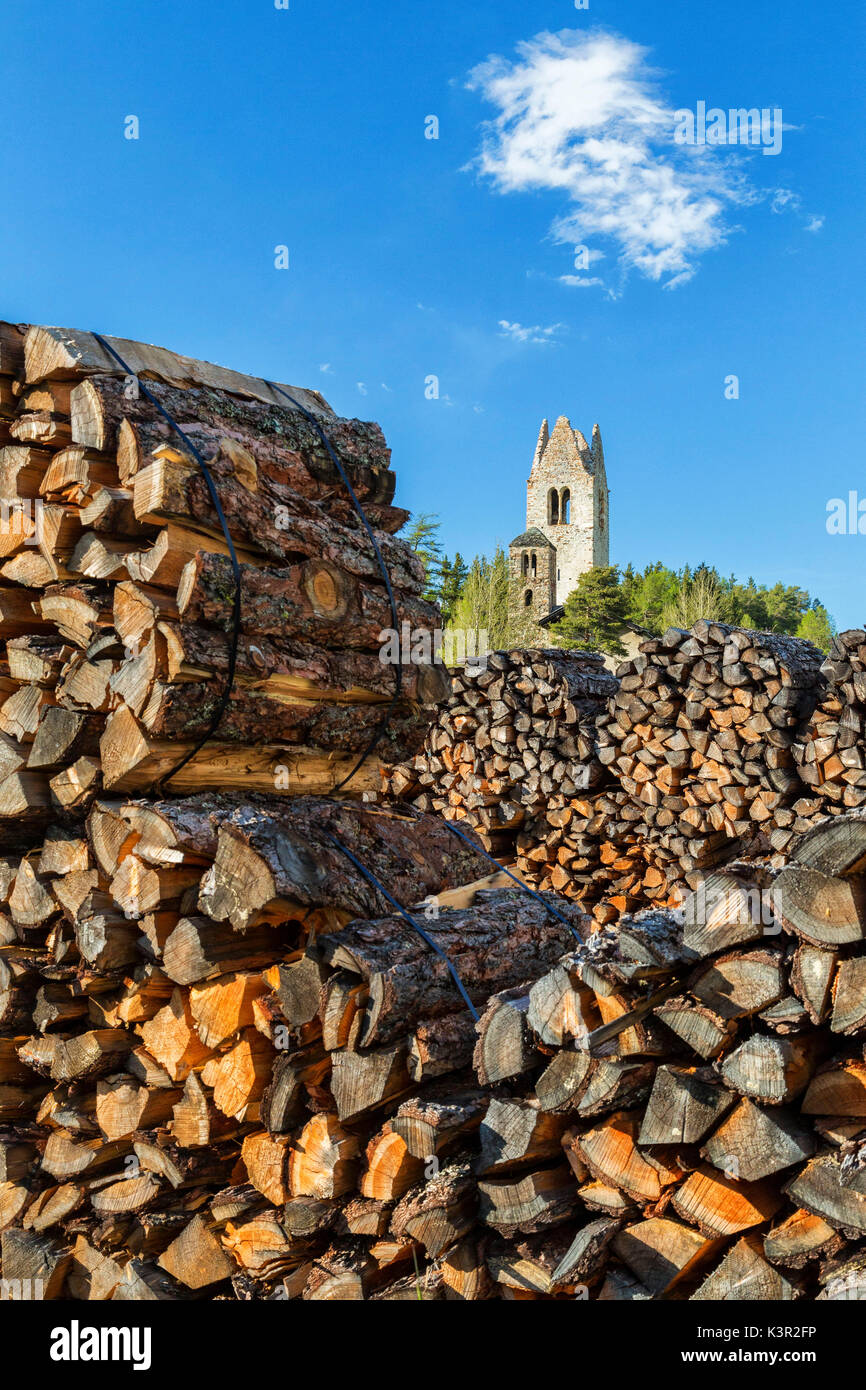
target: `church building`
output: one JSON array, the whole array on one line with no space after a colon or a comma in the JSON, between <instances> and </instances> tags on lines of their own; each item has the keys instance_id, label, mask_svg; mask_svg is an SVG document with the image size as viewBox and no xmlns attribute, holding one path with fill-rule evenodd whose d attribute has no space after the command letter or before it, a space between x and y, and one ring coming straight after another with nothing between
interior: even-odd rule
<instances>
[{"instance_id":1,"label":"church building","mask_svg":"<svg viewBox=\"0 0 866 1390\"><path fill-rule=\"evenodd\" d=\"M573 429L567 417L561 415L550 434L547 419L542 424L527 485L526 530L510 543L511 602L520 623L541 623L563 606L582 574L596 566L609 566L609 497L599 425L594 426L591 446L579 430Z\"/></svg>"}]
</instances>

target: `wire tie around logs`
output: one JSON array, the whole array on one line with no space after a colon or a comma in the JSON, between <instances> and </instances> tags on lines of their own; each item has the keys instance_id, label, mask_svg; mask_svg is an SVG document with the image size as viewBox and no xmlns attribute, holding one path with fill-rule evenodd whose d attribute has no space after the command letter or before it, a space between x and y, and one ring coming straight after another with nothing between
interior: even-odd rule
<instances>
[{"instance_id":1,"label":"wire tie around logs","mask_svg":"<svg viewBox=\"0 0 866 1390\"><path fill-rule=\"evenodd\" d=\"M201 749L217 731L230 699L236 670L241 614L241 574L233 542L213 477L201 453L172 416L151 392L137 373L133 372L117 351L99 333L92 333L95 339L106 352L112 356L126 373L137 381L139 389L182 440L186 448L199 465L227 544L234 579L235 589L227 675L224 688L209 727L190 751L184 755L156 785L155 791L160 794L166 785Z\"/></svg>"},{"instance_id":2,"label":"wire tie around logs","mask_svg":"<svg viewBox=\"0 0 866 1390\"><path fill-rule=\"evenodd\" d=\"M549 914L558 919L580 943L584 945L584 939L573 925L565 917L559 910L546 900L544 896L528 886L522 880L501 864L483 848L474 844L469 838L456 828L452 822L443 816L443 822L450 831L476 852L480 854L515 883L522 891L539 902Z\"/></svg>"},{"instance_id":3,"label":"wire tie around logs","mask_svg":"<svg viewBox=\"0 0 866 1390\"><path fill-rule=\"evenodd\" d=\"M378 542L364 510L356 495L349 478L319 419L279 385L263 378L271 390L281 395L301 413L317 432L346 489L366 532L382 575L391 611L393 630L397 636L397 656L395 676L395 690L387 709L375 728L369 742L352 770L331 790L330 795L337 793L351 781L377 746L388 727L391 716L402 693L403 675L399 616L388 569L384 561Z\"/></svg>"},{"instance_id":4,"label":"wire tie around logs","mask_svg":"<svg viewBox=\"0 0 866 1390\"><path fill-rule=\"evenodd\" d=\"M474 1021L478 1022L479 1016L473 1004L456 968L446 953L409 913L385 888L374 874L338 839L327 832L323 832L324 838L337 848L353 865L368 883L373 886L443 962L448 970Z\"/></svg>"}]
</instances>

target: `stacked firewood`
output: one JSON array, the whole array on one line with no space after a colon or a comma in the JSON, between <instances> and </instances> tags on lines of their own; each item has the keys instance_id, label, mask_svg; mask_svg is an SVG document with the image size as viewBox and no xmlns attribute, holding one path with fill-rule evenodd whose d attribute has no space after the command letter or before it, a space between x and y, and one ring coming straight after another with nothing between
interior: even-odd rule
<instances>
[{"instance_id":1,"label":"stacked firewood","mask_svg":"<svg viewBox=\"0 0 866 1390\"><path fill-rule=\"evenodd\" d=\"M541 891L555 891L581 903L601 926L613 921L621 914L649 906L679 906L689 887L681 870L665 852L657 853L653 828L628 794L612 788L586 798L556 797L520 831L516 844L516 868L523 881ZM714 860L709 843L702 843L701 864L705 870ZM726 846L716 850L719 863L729 856Z\"/></svg>"},{"instance_id":2,"label":"stacked firewood","mask_svg":"<svg viewBox=\"0 0 866 1390\"><path fill-rule=\"evenodd\" d=\"M205 796L175 800L96 801L84 830L54 826L36 851L2 860L0 962L0 1226L4 1288L39 1288L32 1296L124 1299L178 1297L216 1289L245 1298L252 1289L306 1288L310 1252L330 1225L319 1208L353 1191L365 1146L371 1146L356 1208L340 1230L351 1240L382 1226L384 1205L419 1167L381 1126L401 1096L413 1095L439 1075L469 1068L475 1043L473 1020L442 961L401 917L355 864L358 859L399 902L418 903L422 930L447 945L449 959L480 1010L490 994L552 966L572 939L568 923L491 886L478 895L457 888L487 872L487 863L437 818L318 798ZM414 1246L405 1234L374 1251L381 1284L389 1287L411 1271ZM321 1270L308 1286L310 1297L346 1296L319 1291Z\"/></svg>"},{"instance_id":3,"label":"stacked firewood","mask_svg":"<svg viewBox=\"0 0 866 1390\"><path fill-rule=\"evenodd\" d=\"M794 803L803 793L793 754L797 731L811 714L822 689L821 654L807 641L701 621L689 632L670 628L661 638L645 641L637 658L619 668L620 687L599 733L600 757L651 828L656 855L676 862L684 874L701 868L721 836L741 849L764 837L776 852L783 853L796 833Z\"/></svg>"},{"instance_id":4,"label":"stacked firewood","mask_svg":"<svg viewBox=\"0 0 866 1390\"><path fill-rule=\"evenodd\" d=\"M429 896L432 886L476 873L480 861L438 821L325 801L230 806L214 801L96 806L83 844L57 832L34 859L9 869L19 1030L0 1044L0 1221L4 1279L47 1296L92 1299L254 1298L322 1300L531 1299L849 1299L863 1296L861 1245L866 1231L866 874L866 817L829 818L800 839L785 869L740 864L710 875L677 913L650 909L593 934L577 905L477 883ZM379 916L375 890L340 860L331 840L355 837L383 877L392 869L429 942L398 916ZM109 969L106 926L112 911L137 955ZM70 907L95 873L79 926ZM478 1021L461 998L448 961L467 992ZM44 894L58 906L35 924Z\"/></svg>"},{"instance_id":5,"label":"stacked firewood","mask_svg":"<svg viewBox=\"0 0 866 1390\"><path fill-rule=\"evenodd\" d=\"M821 673L821 652L804 640L701 621L689 632L674 628L641 644L639 655L619 667L614 679L600 672L591 679L611 683L605 700L599 684L581 712L580 747L582 762L558 776L554 752L530 751L544 762L532 770L528 797L518 791L527 784L520 753L530 736L505 707L513 678L502 688L501 663L471 680L461 671L452 697L427 737L424 753L386 776L387 793L449 816L472 819L498 854L513 856L526 883L579 900L602 925L643 906L674 906L711 869L743 853L784 856L790 843L823 813L822 801L800 774L802 733L825 689L832 657ZM534 689L540 666L531 652L507 654L512 673L521 668L530 707L539 707L544 697ZM495 710L500 738L491 750L487 702L472 689L480 680L500 698ZM857 675L848 675L852 650L838 667L849 712ZM853 768L862 756L862 736L856 731L846 757ZM576 660L587 670L587 654L559 653L559 661ZM550 730L553 740L571 729L555 721ZM850 712L840 722L842 731L855 723ZM512 742L503 741L501 724Z\"/></svg>"},{"instance_id":6,"label":"stacked firewood","mask_svg":"<svg viewBox=\"0 0 866 1390\"><path fill-rule=\"evenodd\" d=\"M385 794L398 800L411 800L420 810L440 812L450 819L466 822L476 830L489 851L513 857L515 834L554 797L560 799L597 786L605 779L595 743L595 723L618 686L615 677L605 669L602 656L588 652L532 649L490 653L475 665L467 664L452 675L452 694L442 706L422 752L404 766L385 771Z\"/></svg>"},{"instance_id":7,"label":"stacked firewood","mask_svg":"<svg viewBox=\"0 0 866 1390\"><path fill-rule=\"evenodd\" d=\"M16 385L19 381L23 362L23 328L0 321L0 445L7 443L11 439L10 430L11 424L17 412L18 400Z\"/></svg>"},{"instance_id":8,"label":"stacked firewood","mask_svg":"<svg viewBox=\"0 0 866 1390\"><path fill-rule=\"evenodd\" d=\"M794 748L800 777L818 800L824 813L836 814L866 804L866 630L848 630L836 636L821 670L827 682L826 693L814 712L802 739Z\"/></svg>"},{"instance_id":9,"label":"stacked firewood","mask_svg":"<svg viewBox=\"0 0 866 1390\"><path fill-rule=\"evenodd\" d=\"M590 798L555 795L522 825L516 843L518 869L537 888L564 893L591 907L600 924L646 905L670 906L679 902L701 874L742 852L770 852L782 856L793 836L806 830L821 807L800 779L795 759L795 739L823 688L818 651L806 642L701 622L690 633L675 629L643 643L638 656L618 668L619 687L596 722L598 756L613 784Z\"/></svg>"},{"instance_id":10,"label":"stacked firewood","mask_svg":"<svg viewBox=\"0 0 866 1390\"><path fill-rule=\"evenodd\" d=\"M79 808L98 789L132 791L157 785L211 728L228 677L235 626L235 580L225 537L203 474L189 447L91 335L33 327L24 332L0 326L0 403L6 440L0 448L0 635L6 640L0 706L0 820L43 827L53 808ZM172 791L238 786L269 791L328 792L350 771L377 731L396 688L396 666L379 658L393 619L381 570L359 517L313 423L265 382L138 344L110 340L208 463L240 564L241 588L235 681L214 738L171 780ZM418 637L439 627L438 610L420 598L425 576L417 556L394 535L408 515L392 505L394 476L379 426L337 417L318 394L287 387L290 395L321 421L370 520L397 599L398 621ZM391 710L376 753L385 761L406 759L422 744L433 706L449 690L444 668L431 661L404 665L401 696ZM377 782L376 760L371 760L352 783L357 794Z\"/></svg>"},{"instance_id":11,"label":"stacked firewood","mask_svg":"<svg viewBox=\"0 0 866 1390\"><path fill-rule=\"evenodd\" d=\"M397 600L398 642L413 649L396 680L392 610L376 554L314 424L268 383L129 341L111 340L132 375L92 335L0 324L0 946L0 1276L3 1296L90 1299L267 1298L282 1299L859 1297L857 1243L866 1231L866 1066L856 1049L866 1034L866 817L817 815L858 805L864 634L843 634L824 669L810 644L706 623L652 640L612 678L592 653L501 652L458 673L452 693L437 662L417 661L418 641L439 626L417 558L400 540L388 451L377 426L338 419L318 394L287 388L324 426L370 519ZM378 748L345 790L372 796L384 760L389 794L412 809L305 795L336 787L378 733ZM234 657L236 589L228 545L195 450L207 459L241 568L236 673L225 710L220 701ZM547 893L527 896L431 811L455 819ZM139 377L186 434L182 439L140 389Z\"/></svg>"},{"instance_id":12,"label":"stacked firewood","mask_svg":"<svg viewBox=\"0 0 866 1390\"><path fill-rule=\"evenodd\" d=\"M290 1028L278 999L311 991L303 952L319 932L334 931L387 905L337 846L344 843L403 900L412 901L478 876L487 865L435 819L398 817L380 809L322 799L227 798L206 795L186 800L95 803L85 830L53 827L37 851L3 861L0 963L0 1220L3 1280L39 1280L42 1296L53 1297L64 1283L73 1297L181 1297L244 1268L214 1234L208 1203L219 1196L227 1219L267 1203L245 1180L259 1150L264 1115L297 1113L300 1096L312 1095L329 1068L315 1027ZM374 1069L354 1082L358 1095L390 1080Z\"/></svg>"},{"instance_id":13,"label":"stacked firewood","mask_svg":"<svg viewBox=\"0 0 866 1390\"><path fill-rule=\"evenodd\" d=\"M548 1054L528 1096L517 1080L489 1108L502 1107L502 1133L528 1132L559 1121L561 1145L572 1175L571 1207L551 1177L550 1162L525 1163L499 1182L481 1183L483 1216L536 1196L517 1228L527 1239L510 1254L513 1283L548 1296L581 1295L606 1299L849 1299L863 1296L861 1246L866 1227L866 1097L864 977L866 928L866 819L850 817L821 823L794 844L791 862L780 871L740 864L708 876L678 914L650 910L591 937L526 992L525 1036ZM517 1069L510 1059L498 1070L495 1049L491 1081Z\"/></svg>"}]
</instances>

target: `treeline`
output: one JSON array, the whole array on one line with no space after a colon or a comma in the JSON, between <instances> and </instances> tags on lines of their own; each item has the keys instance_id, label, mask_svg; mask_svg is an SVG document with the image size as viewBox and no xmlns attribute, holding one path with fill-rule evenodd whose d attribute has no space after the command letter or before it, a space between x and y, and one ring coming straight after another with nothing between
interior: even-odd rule
<instances>
[{"instance_id":1,"label":"treeline","mask_svg":"<svg viewBox=\"0 0 866 1390\"><path fill-rule=\"evenodd\" d=\"M835 631L832 620L824 605L805 590L779 582L771 587L756 584L753 578L742 584L734 575L725 577L716 569L703 564L694 569L687 567L675 572L658 561L639 572L629 565L620 577L629 619L657 633L672 625L688 628L700 619L711 615L715 620L763 631L806 637L817 645L827 646Z\"/></svg>"},{"instance_id":2,"label":"treeline","mask_svg":"<svg viewBox=\"0 0 866 1390\"><path fill-rule=\"evenodd\" d=\"M705 564L675 570L657 561L641 570L612 566L595 568L584 574L565 604L564 617L549 630L551 645L578 646L612 655L624 655L621 634L630 624L658 636L669 626L689 628L702 618L769 632L805 637L826 652L836 631L831 615L820 601L801 588L779 582L771 586L757 584L753 578L742 581ZM531 629L516 605L509 614L509 564L507 551L498 546L492 557L478 555L468 564L458 552L452 559L444 553L439 537L440 523L435 514L423 513L414 518L403 534L426 564L427 584L425 596L441 605L446 633L445 649L448 660L450 634L461 633L468 644L485 632L491 649L538 643L537 629Z\"/></svg>"},{"instance_id":3,"label":"treeline","mask_svg":"<svg viewBox=\"0 0 866 1390\"><path fill-rule=\"evenodd\" d=\"M639 571L629 566L622 572L615 566L595 568L582 575L577 586L566 602L564 618L555 627L556 640L567 645L583 645L618 656L625 650L618 636L629 623L658 636L669 626L689 629L702 618L758 630L804 637L826 652L837 629L825 606L805 590L779 582L772 586L759 585L751 577L745 583L704 564L675 571L658 561Z\"/></svg>"}]
</instances>

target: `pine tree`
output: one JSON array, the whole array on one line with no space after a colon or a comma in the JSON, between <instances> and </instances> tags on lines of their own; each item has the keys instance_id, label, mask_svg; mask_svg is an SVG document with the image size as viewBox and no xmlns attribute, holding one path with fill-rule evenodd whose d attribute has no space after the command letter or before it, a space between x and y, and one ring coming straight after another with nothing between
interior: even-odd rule
<instances>
[{"instance_id":1,"label":"pine tree","mask_svg":"<svg viewBox=\"0 0 866 1390\"><path fill-rule=\"evenodd\" d=\"M758 630L804 637L824 651L828 649L836 630L831 616L820 602L798 587L779 582L771 586L759 584L751 577L740 583L735 575L723 576L716 568L703 563L674 571L658 561L639 572L631 564L621 573L619 588L625 603L626 620L659 635L670 625L689 630L700 618ZM583 618L580 630L587 630Z\"/></svg>"},{"instance_id":2,"label":"pine tree","mask_svg":"<svg viewBox=\"0 0 866 1390\"><path fill-rule=\"evenodd\" d=\"M443 556L439 570L438 600L443 614L443 620L446 626L452 622L456 608L462 594L469 571L469 569L459 551L452 562L447 556Z\"/></svg>"},{"instance_id":3,"label":"pine tree","mask_svg":"<svg viewBox=\"0 0 866 1390\"><path fill-rule=\"evenodd\" d=\"M595 567L581 575L576 588L566 599L564 616L552 629L559 646L579 647L612 655L625 656L626 652L619 635L628 619L627 595L620 583L619 570L615 566Z\"/></svg>"},{"instance_id":4,"label":"pine tree","mask_svg":"<svg viewBox=\"0 0 866 1390\"><path fill-rule=\"evenodd\" d=\"M438 598L442 557L442 551L439 535L441 524L437 514L422 512L411 518L399 536L419 555L425 567L426 583L422 597L427 601L436 602Z\"/></svg>"}]
</instances>

